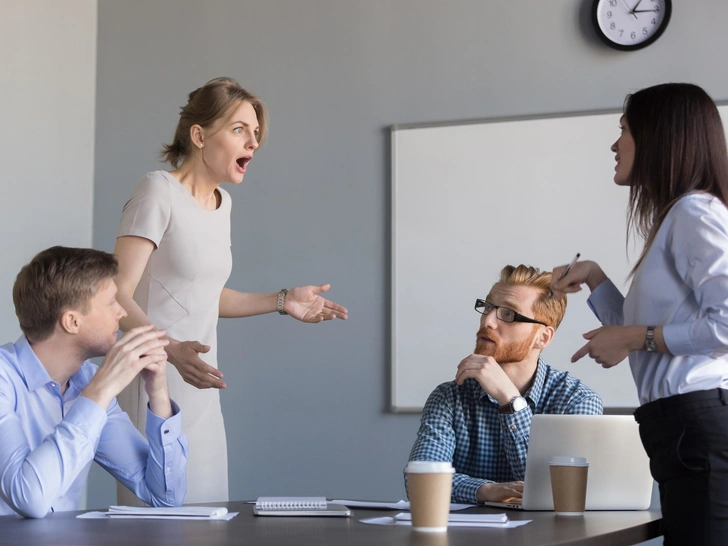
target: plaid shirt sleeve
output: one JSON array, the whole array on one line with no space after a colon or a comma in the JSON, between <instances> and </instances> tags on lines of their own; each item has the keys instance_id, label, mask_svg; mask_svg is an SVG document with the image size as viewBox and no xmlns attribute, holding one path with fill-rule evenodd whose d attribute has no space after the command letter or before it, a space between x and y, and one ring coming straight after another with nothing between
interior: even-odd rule
<instances>
[{"instance_id":1,"label":"plaid shirt sleeve","mask_svg":"<svg viewBox=\"0 0 728 546\"><path fill-rule=\"evenodd\" d=\"M515 480L521 481L524 479L526 463L528 444L530 436L530 430L533 412L530 405L517 413L500 415L502 425L506 433L504 436L505 441L504 450L510 467Z\"/></svg>"},{"instance_id":2,"label":"plaid shirt sleeve","mask_svg":"<svg viewBox=\"0 0 728 546\"><path fill-rule=\"evenodd\" d=\"M570 400L561 413L567 414L584 415L601 415L603 412L603 403L601 397L595 392L590 390L582 395Z\"/></svg>"},{"instance_id":3,"label":"plaid shirt sleeve","mask_svg":"<svg viewBox=\"0 0 728 546\"><path fill-rule=\"evenodd\" d=\"M436 461L452 462L456 443L456 438L453 423L453 413L454 397L452 393L445 385L440 385L429 397L425 405L417 438L411 452L409 460ZM455 472L453 477L452 496L451 501L456 502L477 504L476 492L481 485L490 481L471 477L465 474ZM407 488L407 477L405 472L404 476L405 488Z\"/></svg>"}]
</instances>

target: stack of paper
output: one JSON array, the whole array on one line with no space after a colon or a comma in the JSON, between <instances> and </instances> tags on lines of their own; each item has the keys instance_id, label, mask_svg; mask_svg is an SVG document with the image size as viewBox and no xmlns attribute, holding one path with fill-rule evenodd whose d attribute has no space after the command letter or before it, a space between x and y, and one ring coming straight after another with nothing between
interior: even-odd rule
<instances>
[{"instance_id":1,"label":"stack of paper","mask_svg":"<svg viewBox=\"0 0 728 546\"><path fill-rule=\"evenodd\" d=\"M391 510L410 510L410 503L406 501L402 500L395 503L389 502L363 501L347 500L333 500L330 502L353 508L365 508ZM450 507L450 511L456 511L471 508L477 505L469 504L461 504L451 503Z\"/></svg>"},{"instance_id":2,"label":"stack of paper","mask_svg":"<svg viewBox=\"0 0 728 546\"><path fill-rule=\"evenodd\" d=\"M532 520L509 520L506 514L450 514L448 521L448 527L477 527L500 528L512 528L521 526L530 522ZM371 518L360 520L364 523L383 525L411 525L411 513L400 513L392 517Z\"/></svg>"},{"instance_id":3,"label":"stack of paper","mask_svg":"<svg viewBox=\"0 0 728 546\"><path fill-rule=\"evenodd\" d=\"M162 519L207 520L230 520L238 514L236 513L229 513L225 507L196 506L176 507L145 507L123 506L110 506L108 512L89 512L76 517L86 519L109 518L120 519L124 518L129 519Z\"/></svg>"}]
</instances>

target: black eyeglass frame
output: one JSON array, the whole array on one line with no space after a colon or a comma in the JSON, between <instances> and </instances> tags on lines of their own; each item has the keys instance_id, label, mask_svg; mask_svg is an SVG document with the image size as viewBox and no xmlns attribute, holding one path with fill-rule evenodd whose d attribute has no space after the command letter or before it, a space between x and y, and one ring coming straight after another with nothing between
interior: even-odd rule
<instances>
[{"instance_id":1,"label":"black eyeglass frame","mask_svg":"<svg viewBox=\"0 0 728 546\"><path fill-rule=\"evenodd\" d=\"M510 323L516 322L529 323L533 323L548 326L548 325L540 321L526 317L512 309L495 305L482 299L476 299L474 310L480 314L485 315L489 314L491 310L496 309L496 317L503 322ZM511 311L514 315L513 320L506 320L501 317L499 311L501 309ZM477 308L482 307L482 311Z\"/></svg>"}]
</instances>

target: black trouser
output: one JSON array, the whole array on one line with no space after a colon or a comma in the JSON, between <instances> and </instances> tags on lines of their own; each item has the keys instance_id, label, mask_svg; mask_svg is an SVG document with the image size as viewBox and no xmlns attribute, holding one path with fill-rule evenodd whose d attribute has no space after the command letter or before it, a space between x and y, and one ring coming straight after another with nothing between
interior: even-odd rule
<instances>
[{"instance_id":1,"label":"black trouser","mask_svg":"<svg viewBox=\"0 0 728 546\"><path fill-rule=\"evenodd\" d=\"M635 411L635 418L639 423L640 436L650 461L651 474L659 485L665 546L688 545L728 545L728 390L715 389L708 391L698 391L656 400L642 406Z\"/></svg>"}]
</instances>

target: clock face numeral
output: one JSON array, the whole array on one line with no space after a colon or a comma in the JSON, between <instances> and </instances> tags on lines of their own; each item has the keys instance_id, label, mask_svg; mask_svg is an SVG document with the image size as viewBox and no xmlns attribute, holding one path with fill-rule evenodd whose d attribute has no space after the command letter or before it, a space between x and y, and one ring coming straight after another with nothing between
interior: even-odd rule
<instances>
[{"instance_id":1,"label":"clock face numeral","mask_svg":"<svg viewBox=\"0 0 728 546\"><path fill-rule=\"evenodd\" d=\"M637 49L652 42L660 36L669 21L671 9L671 0L594 0L593 15L593 20L601 37L611 45L619 49Z\"/></svg>"}]
</instances>

